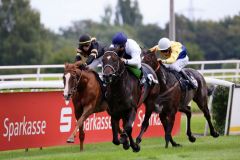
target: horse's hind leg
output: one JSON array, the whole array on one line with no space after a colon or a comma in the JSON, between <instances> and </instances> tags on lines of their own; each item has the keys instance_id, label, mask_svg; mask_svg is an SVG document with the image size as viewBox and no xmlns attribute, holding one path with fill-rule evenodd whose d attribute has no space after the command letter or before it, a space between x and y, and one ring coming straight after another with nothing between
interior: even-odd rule
<instances>
[{"instance_id":1,"label":"horse's hind leg","mask_svg":"<svg viewBox=\"0 0 240 160\"><path fill-rule=\"evenodd\" d=\"M205 119L207 120L210 131L211 136L215 137L215 138L219 136L219 133L215 131L215 130L211 121L211 117L208 107L207 102L207 98L206 98L203 100L202 100L198 98L193 100L197 103L197 104L200 109L201 109L204 114Z\"/></svg>"},{"instance_id":2,"label":"horse's hind leg","mask_svg":"<svg viewBox=\"0 0 240 160\"><path fill-rule=\"evenodd\" d=\"M196 140L196 138L192 135L191 128L191 119L192 113L191 115L191 110L190 106L187 106L178 110L186 114L187 120L187 132L186 133L190 142L195 142Z\"/></svg>"}]
</instances>

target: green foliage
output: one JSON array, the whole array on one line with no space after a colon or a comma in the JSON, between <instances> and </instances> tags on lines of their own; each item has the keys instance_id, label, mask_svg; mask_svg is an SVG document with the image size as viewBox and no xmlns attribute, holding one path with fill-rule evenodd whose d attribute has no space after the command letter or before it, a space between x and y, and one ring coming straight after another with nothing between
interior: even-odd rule
<instances>
[{"instance_id":1,"label":"green foliage","mask_svg":"<svg viewBox=\"0 0 240 160\"><path fill-rule=\"evenodd\" d=\"M101 24L88 19L74 22L69 28L60 28L60 34L54 33L44 28L40 21L40 16L38 12L30 7L29 0L2 0L0 4L0 65L13 65L24 64L22 65L35 64L62 63L74 60L78 39L81 34L87 33L95 37L101 42L110 45L112 37L116 32L121 31L125 32L129 38L135 39L143 48L149 48L157 44L160 38L164 37L168 37L168 23L163 29L156 24L142 24L142 15L139 10L138 1L134 0L118 0L116 7L116 14L113 18L113 10L110 6L106 6L103 15ZM230 59L240 59L240 14L231 17L227 17L219 22L198 20L192 21L182 15L176 15L176 40L184 44L187 48L189 53L190 61L205 60ZM115 22L113 25L110 21L115 18Z\"/></svg>"},{"instance_id":2,"label":"green foliage","mask_svg":"<svg viewBox=\"0 0 240 160\"><path fill-rule=\"evenodd\" d=\"M138 1L136 0L132 3L132 1L130 0L118 0L117 6L116 7L116 11L115 15L116 15L115 21L115 25L127 24L128 25L133 26L137 26L142 25L142 19L143 17L140 12L138 4Z\"/></svg>"},{"instance_id":3,"label":"green foliage","mask_svg":"<svg viewBox=\"0 0 240 160\"><path fill-rule=\"evenodd\" d=\"M48 34L40 23L40 17L39 13L31 9L28 0L2 0L0 7L0 43L1 41L0 50L1 54L0 55L0 65L6 65L29 64L38 64L42 62L44 57L44 53L47 53L48 49L47 42L46 44L47 39L44 38L45 34Z\"/></svg>"},{"instance_id":4,"label":"green foliage","mask_svg":"<svg viewBox=\"0 0 240 160\"><path fill-rule=\"evenodd\" d=\"M228 95L229 89L227 87L219 86L218 86L214 92L213 104L212 105L212 111L213 123L216 129L220 134L224 134L225 124L227 108L228 99Z\"/></svg>"}]
</instances>

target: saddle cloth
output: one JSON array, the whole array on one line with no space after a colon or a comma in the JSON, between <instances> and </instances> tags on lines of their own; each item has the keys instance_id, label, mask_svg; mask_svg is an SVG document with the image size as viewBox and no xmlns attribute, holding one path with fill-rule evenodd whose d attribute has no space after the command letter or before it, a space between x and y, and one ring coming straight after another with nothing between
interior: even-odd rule
<instances>
[{"instance_id":1,"label":"saddle cloth","mask_svg":"<svg viewBox=\"0 0 240 160\"><path fill-rule=\"evenodd\" d=\"M153 83L158 84L158 80L157 76L155 72L148 64L144 63L142 63L142 67L143 75L147 81L149 85L150 84L151 85Z\"/></svg>"}]
</instances>

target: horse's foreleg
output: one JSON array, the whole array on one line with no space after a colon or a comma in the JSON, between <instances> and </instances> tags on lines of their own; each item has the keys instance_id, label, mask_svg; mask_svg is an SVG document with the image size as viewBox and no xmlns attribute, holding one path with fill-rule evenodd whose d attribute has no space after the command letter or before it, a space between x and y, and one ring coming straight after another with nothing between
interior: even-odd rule
<instances>
[{"instance_id":1,"label":"horse's foreleg","mask_svg":"<svg viewBox=\"0 0 240 160\"><path fill-rule=\"evenodd\" d=\"M147 129L149 125L149 119L152 113L153 112L149 110L148 111L146 107L147 112L146 110L145 116L144 119L144 121L142 123L141 130L137 138L136 139L136 143L139 144L140 144L141 140L142 142L142 137L144 133Z\"/></svg>"},{"instance_id":2,"label":"horse's foreleg","mask_svg":"<svg viewBox=\"0 0 240 160\"><path fill-rule=\"evenodd\" d=\"M77 132L79 128L79 127L83 127L83 123L89 116L89 115L93 113L91 105L83 107L86 109L83 111L83 112L82 116L79 118L77 122L74 130L70 136L67 140L67 143L74 143L74 140L76 136Z\"/></svg>"},{"instance_id":3,"label":"horse's foreleg","mask_svg":"<svg viewBox=\"0 0 240 160\"><path fill-rule=\"evenodd\" d=\"M83 130L83 126L79 127L79 133L80 147L80 151L84 150L83 149L83 145L85 137L85 132Z\"/></svg>"},{"instance_id":4,"label":"horse's foreleg","mask_svg":"<svg viewBox=\"0 0 240 160\"><path fill-rule=\"evenodd\" d=\"M113 138L112 143L116 145L119 145L120 143L119 139L118 138L118 130L120 129L119 126L119 120L117 120L112 117L111 118L112 132Z\"/></svg>"},{"instance_id":5,"label":"horse's foreleg","mask_svg":"<svg viewBox=\"0 0 240 160\"><path fill-rule=\"evenodd\" d=\"M165 135L165 144L166 142L165 146L167 149L169 141L169 139L167 142L166 137L167 132L168 122L167 115L163 112L162 111L159 115L160 119L164 129Z\"/></svg>"},{"instance_id":6,"label":"horse's foreleg","mask_svg":"<svg viewBox=\"0 0 240 160\"><path fill-rule=\"evenodd\" d=\"M163 112L161 115L160 113L160 118L164 128L165 132L165 139L166 145L165 143L165 148L169 148L168 147L169 142L171 142L172 146L175 147L181 146L179 145L181 144L177 144L173 139L171 134L175 119L175 114L171 114L167 117Z\"/></svg>"},{"instance_id":7,"label":"horse's foreleg","mask_svg":"<svg viewBox=\"0 0 240 160\"><path fill-rule=\"evenodd\" d=\"M167 138L169 138L169 140L171 143L173 147L177 147L181 146L181 145L177 143L173 140L172 135L171 135L175 120L175 117L176 113L174 114L170 114L168 118L170 119L168 119L167 134Z\"/></svg>"},{"instance_id":8,"label":"horse's foreleg","mask_svg":"<svg viewBox=\"0 0 240 160\"><path fill-rule=\"evenodd\" d=\"M136 116L136 112L135 108L131 108L133 109L131 110L129 115L126 116L129 116L125 118L127 118L127 122L125 126L124 125L124 129L128 136L129 137L130 145L132 148L134 152L139 152L140 150L140 146L136 143L134 141L132 135L132 125L134 121Z\"/></svg>"},{"instance_id":9,"label":"horse's foreleg","mask_svg":"<svg viewBox=\"0 0 240 160\"><path fill-rule=\"evenodd\" d=\"M185 114L187 118L187 129L186 133L190 142L195 142L196 140L196 138L192 135L191 128L191 119L192 113L191 115L191 110L190 106L186 106L186 107L180 109L179 111L180 111L184 113L185 113Z\"/></svg>"}]
</instances>

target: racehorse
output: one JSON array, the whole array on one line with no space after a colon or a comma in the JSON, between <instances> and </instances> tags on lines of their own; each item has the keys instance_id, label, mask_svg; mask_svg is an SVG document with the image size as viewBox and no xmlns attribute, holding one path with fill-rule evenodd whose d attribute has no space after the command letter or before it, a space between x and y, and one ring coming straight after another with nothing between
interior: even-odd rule
<instances>
[{"instance_id":1,"label":"racehorse","mask_svg":"<svg viewBox=\"0 0 240 160\"><path fill-rule=\"evenodd\" d=\"M87 68L80 65L81 63L76 62L75 64L66 64L65 63L63 80L64 84L64 97L66 101L69 101L72 96L72 101L74 106L75 116L76 120L77 118L77 123L75 128L73 132L69 138L67 140L68 143L74 143L74 139L77 133L78 128L79 129L80 151L84 150L83 149L83 143L85 138L85 134L83 128L83 124L84 122L91 114L104 111L107 110L108 106L107 102L104 99L104 98L101 86L101 81L95 71L89 70Z\"/></svg>"},{"instance_id":2,"label":"racehorse","mask_svg":"<svg viewBox=\"0 0 240 160\"><path fill-rule=\"evenodd\" d=\"M206 82L203 76L197 71L193 69L187 68L183 69L190 75L195 78L198 84L198 88L194 90L192 89L181 89L180 83L173 73L167 69L164 65L157 60L156 54L148 50L143 52L143 56L142 61L149 64L155 71L157 75L161 90L160 89L160 94L157 99L156 102L157 105L162 106L160 114L160 118L164 128L165 132L165 140L166 142L165 147L168 148L169 140L173 147L181 146L172 139L171 133L174 123L175 119L175 115L178 110L186 114L187 118L187 135L190 142L195 142L196 138L192 134L190 125L191 117L191 109L188 105L191 100L195 101L198 106L203 113L209 125L210 133L213 137L218 137L219 133L215 131L211 121L211 116L209 112L207 101L208 101L208 97L211 93L211 89L207 87ZM137 137L137 141L141 142L141 135Z\"/></svg>"},{"instance_id":3,"label":"racehorse","mask_svg":"<svg viewBox=\"0 0 240 160\"><path fill-rule=\"evenodd\" d=\"M128 71L124 63L115 51L109 50L104 53L102 61L103 63L103 79L107 86L106 94L106 98L108 102L109 106L109 112L111 116L112 129L113 139L113 143L117 145L120 143L123 144L124 149L129 149L129 142L130 140L130 145L134 152L140 151L140 146L134 142L132 135L132 125L135 119L137 110L141 105L143 101L145 105L147 113L151 113L154 109L155 99L157 98L159 91L159 85L154 83L150 86L146 87L143 92L140 82L137 77ZM123 121L123 133L121 137L119 141L117 131L115 126L120 119Z\"/></svg>"}]
</instances>

